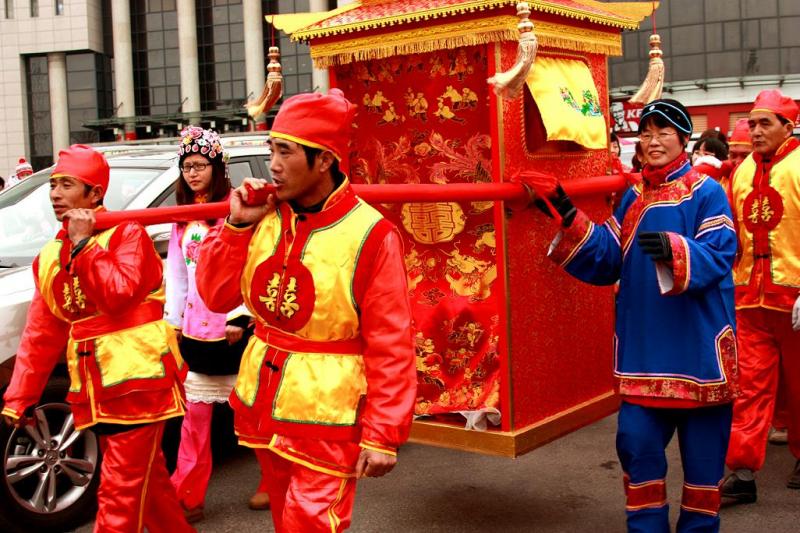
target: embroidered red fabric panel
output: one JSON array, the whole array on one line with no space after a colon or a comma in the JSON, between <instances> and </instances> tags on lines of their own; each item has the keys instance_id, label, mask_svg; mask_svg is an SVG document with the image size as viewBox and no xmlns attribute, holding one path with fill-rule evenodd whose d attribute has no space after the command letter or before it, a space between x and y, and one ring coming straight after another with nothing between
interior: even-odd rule
<instances>
[{"instance_id":1,"label":"embroidered red fabric panel","mask_svg":"<svg viewBox=\"0 0 800 533\"><path fill-rule=\"evenodd\" d=\"M497 279L497 266L493 202L452 203L440 202L399 204L376 206L400 228L405 238L405 258L416 331L418 383L417 414L437 414L499 406L498 307L505 297ZM491 182L491 146L486 47L478 46L348 64L336 69L336 84L351 101L359 105L351 154L352 179L353 183L440 183Z\"/></svg>"}]
</instances>

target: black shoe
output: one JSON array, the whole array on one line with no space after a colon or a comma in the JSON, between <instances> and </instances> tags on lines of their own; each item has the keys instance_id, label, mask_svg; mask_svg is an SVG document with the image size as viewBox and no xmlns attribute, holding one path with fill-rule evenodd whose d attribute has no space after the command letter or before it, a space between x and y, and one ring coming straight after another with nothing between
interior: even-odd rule
<instances>
[{"instance_id":1,"label":"black shoe","mask_svg":"<svg viewBox=\"0 0 800 533\"><path fill-rule=\"evenodd\" d=\"M729 498L734 500L738 503L754 503L757 499L757 492L755 480L741 480L735 473L731 473L724 481L721 488L721 496L724 498Z\"/></svg>"},{"instance_id":2,"label":"black shoe","mask_svg":"<svg viewBox=\"0 0 800 533\"><path fill-rule=\"evenodd\" d=\"M787 482L787 487L791 489L800 489L800 460L798 460L794 468L793 472L789 478Z\"/></svg>"}]
</instances>

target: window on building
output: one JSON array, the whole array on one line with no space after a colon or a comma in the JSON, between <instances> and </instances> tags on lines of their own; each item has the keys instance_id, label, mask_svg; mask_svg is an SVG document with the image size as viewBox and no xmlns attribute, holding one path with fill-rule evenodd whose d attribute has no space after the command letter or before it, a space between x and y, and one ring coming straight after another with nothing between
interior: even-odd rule
<instances>
[{"instance_id":1,"label":"window on building","mask_svg":"<svg viewBox=\"0 0 800 533\"><path fill-rule=\"evenodd\" d=\"M14 17L14 7L13 0L5 0L4 4L5 10L5 18L8 19L13 19Z\"/></svg>"},{"instance_id":2,"label":"window on building","mask_svg":"<svg viewBox=\"0 0 800 533\"><path fill-rule=\"evenodd\" d=\"M39 9L38 0L30 0L30 17L34 18L39 16Z\"/></svg>"},{"instance_id":3,"label":"window on building","mask_svg":"<svg viewBox=\"0 0 800 533\"><path fill-rule=\"evenodd\" d=\"M132 0L132 37L135 51L133 64L136 108L136 115L165 115L180 112L182 104L180 93L180 58L178 42L176 5L174 1L164 0Z\"/></svg>"},{"instance_id":4,"label":"window on building","mask_svg":"<svg viewBox=\"0 0 800 533\"><path fill-rule=\"evenodd\" d=\"M64 13L64 0L55 0L55 14L58 15L63 15Z\"/></svg>"},{"instance_id":5,"label":"window on building","mask_svg":"<svg viewBox=\"0 0 800 533\"><path fill-rule=\"evenodd\" d=\"M31 153L31 164L36 168L43 168L52 164L53 157L52 144L52 135L50 115L49 84L47 56L30 56L26 58L28 121L29 140Z\"/></svg>"}]
</instances>

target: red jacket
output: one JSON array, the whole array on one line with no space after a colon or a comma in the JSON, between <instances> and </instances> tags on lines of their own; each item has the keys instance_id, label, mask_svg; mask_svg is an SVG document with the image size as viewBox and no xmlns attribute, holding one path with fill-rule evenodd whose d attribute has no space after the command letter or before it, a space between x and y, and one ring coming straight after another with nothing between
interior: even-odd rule
<instances>
[{"instance_id":1,"label":"red jacket","mask_svg":"<svg viewBox=\"0 0 800 533\"><path fill-rule=\"evenodd\" d=\"M65 351L71 382L68 399L72 405L76 427L80 429L98 422L132 424L161 420L183 414L181 382L185 371L172 331L163 319L162 263L149 237L141 225L129 222L96 234L72 259L72 245L64 229L44 247L32 264L36 288L18 351L11 382L4 396L3 414L17 418L29 407L37 402L55 365Z\"/></svg>"},{"instance_id":2,"label":"red jacket","mask_svg":"<svg viewBox=\"0 0 800 533\"><path fill-rule=\"evenodd\" d=\"M415 358L401 239L395 227L375 210L357 198L346 182L330 196L321 212L299 214L284 203L255 226L239 230L227 224L211 230L202 245L196 275L199 293L211 310L231 309L244 301L257 320L257 329L243 358L231 402L236 412L236 430L243 445L268 448L319 470L338 470L338 476L352 473L351 455L324 452L319 442L350 443L391 454L408 438L416 394Z\"/></svg>"}]
</instances>

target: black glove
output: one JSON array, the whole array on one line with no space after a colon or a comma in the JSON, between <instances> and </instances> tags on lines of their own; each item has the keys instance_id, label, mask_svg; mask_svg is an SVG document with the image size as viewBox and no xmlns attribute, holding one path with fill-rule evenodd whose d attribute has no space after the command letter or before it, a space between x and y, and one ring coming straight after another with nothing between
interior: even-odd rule
<instances>
[{"instance_id":1,"label":"black glove","mask_svg":"<svg viewBox=\"0 0 800 533\"><path fill-rule=\"evenodd\" d=\"M556 194L548 199L562 219L562 226L566 228L571 225L577 213L577 210L559 183L556 187ZM547 216L553 219L553 215L547 205L542 199L538 197L534 199L533 204Z\"/></svg>"},{"instance_id":2,"label":"black glove","mask_svg":"<svg viewBox=\"0 0 800 533\"><path fill-rule=\"evenodd\" d=\"M640 232L637 237L638 244L646 254L650 255L652 260L657 261L671 261L673 257L669 238L666 232Z\"/></svg>"}]
</instances>

